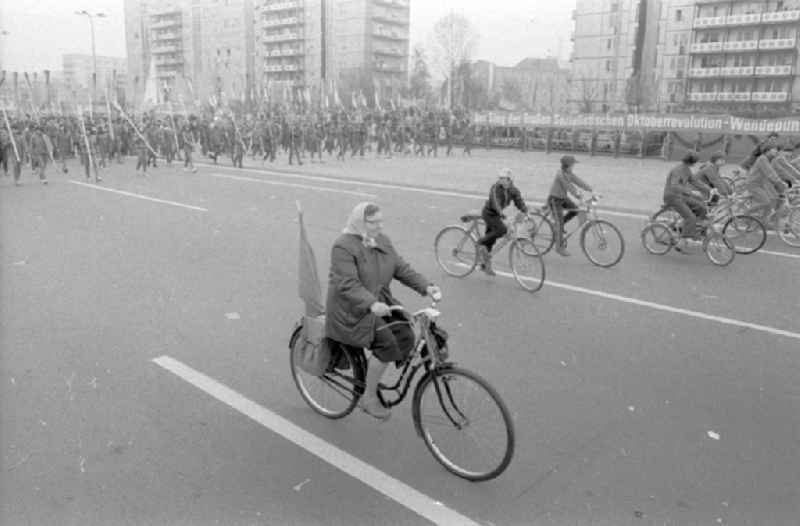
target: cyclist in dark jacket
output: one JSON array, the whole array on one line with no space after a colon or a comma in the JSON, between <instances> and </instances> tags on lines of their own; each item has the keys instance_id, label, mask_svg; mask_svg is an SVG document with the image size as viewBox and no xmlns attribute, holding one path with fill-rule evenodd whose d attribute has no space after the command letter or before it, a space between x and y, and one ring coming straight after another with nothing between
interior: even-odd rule
<instances>
[{"instance_id":1,"label":"cyclist in dark jacket","mask_svg":"<svg viewBox=\"0 0 800 526\"><path fill-rule=\"evenodd\" d=\"M486 229L484 236L478 240L478 253L481 263L482 270L487 274L492 276L496 274L492 268L490 255L496 241L507 234L507 228L503 221L503 210L513 202L517 209L523 213L527 213L527 207L518 188L513 185L511 169L503 168L500 173L498 180L490 189L489 196L482 210L481 216L485 223Z\"/></svg>"}]
</instances>

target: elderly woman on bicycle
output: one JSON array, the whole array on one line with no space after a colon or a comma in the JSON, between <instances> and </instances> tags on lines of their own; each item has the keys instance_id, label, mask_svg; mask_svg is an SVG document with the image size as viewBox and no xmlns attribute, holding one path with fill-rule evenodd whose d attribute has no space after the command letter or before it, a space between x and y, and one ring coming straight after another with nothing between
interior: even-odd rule
<instances>
[{"instance_id":1,"label":"elderly woman on bicycle","mask_svg":"<svg viewBox=\"0 0 800 526\"><path fill-rule=\"evenodd\" d=\"M326 307L326 336L338 343L359 348L370 348L372 355L368 362L364 393L361 399L361 409L379 420L387 420L392 413L379 402L377 388L389 362L403 362L408 356L414 341L413 331L407 322L392 322L390 306L398 304L390 291L390 283L395 279L424 296L440 297L441 293L438 287L414 270L396 251L388 237L382 233L383 216L379 206L364 201L353 209L341 236L335 242L332 249Z\"/></svg>"}]
</instances>

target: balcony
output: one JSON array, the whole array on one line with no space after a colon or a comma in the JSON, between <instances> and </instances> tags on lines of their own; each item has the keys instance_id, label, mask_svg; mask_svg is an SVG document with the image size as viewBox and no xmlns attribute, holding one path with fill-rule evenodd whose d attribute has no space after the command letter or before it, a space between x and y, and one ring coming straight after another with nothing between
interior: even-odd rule
<instances>
[{"instance_id":1,"label":"balcony","mask_svg":"<svg viewBox=\"0 0 800 526\"><path fill-rule=\"evenodd\" d=\"M701 67L699 68L690 68L688 71L688 76L692 78L704 78L715 77L720 76L721 67Z\"/></svg>"},{"instance_id":2,"label":"balcony","mask_svg":"<svg viewBox=\"0 0 800 526\"><path fill-rule=\"evenodd\" d=\"M406 32L402 32L385 28L380 26L373 28L373 36L380 38L386 39L397 40L408 40L408 36Z\"/></svg>"},{"instance_id":3,"label":"balcony","mask_svg":"<svg viewBox=\"0 0 800 526\"><path fill-rule=\"evenodd\" d=\"M152 35L154 41L165 41L181 39L183 37L179 33L167 32L154 32Z\"/></svg>"},{"instance_id":4,"label":"balcony","mask_svg":"<svg viewBox=\"0 0 800 526\"><path fill-rule=\"evenodd\" d=\"M373 51L375 55L380 55L401 57L406 55L405 51L401 48L396 48L376 47Z\"/></svg>"},{"instance_id":5,"label":"balcony","mask_svg":"<svg viewBox=\"0 0 800 526\"><path fill-rule=\"evenodd\" d=\"M408 25L409 21L408 16L403 16L393 13L377 13L372 16L374 21L385 23L397 25Z\"/></svg>"},{"instance_id":6,"label":"balcony","mask_svg":"<svg viewBox=\"0 0 800 526\"><path fill-rule=\"evenodd\" d=\"M721 52L723 48L723 42L707 42L705 43L695 43L691 44L690 49L690 53L714 53Z\"/></svg>"},{"instance_id":7,"label":"balcony","mask_svg":"<svg viewBox=\"0 0 800 526\"><path fill-rule=\"evenodd\" d=\"M181 19L172 19L170 20L163 20L150 23L150 30L162 29L181 26Z\"/></svg>"},{"instance_id":8,"label":"balcony","mask_svg":"<svg viewBox=\"0 0 800 526\"><path fill-rule=\"evenodd\" d=\"M751 98L751 92L719 92L717 98L718 101L725 102L749 102Z\"/></svg>"},{"instance_id":9,"label":"balcony","mask_svg":"<svg viewBox=\"0 0 800 526\"><path fill-rule=\"evenodd\" d=\"M266 4L262 6L262 10L266 12L273 12L278 11L298 9L302 7L300 1L289 1L287 2L279 2Z\"/></svg>"},{"instance_id":10,"label":"balcony","mask_svg":"<svg viewBox=\"0 0 800 526\"><path fill-rule=\"evenodd\" d=\"M726 17L725 26L732 26L757 25L761 23L761 13L756 13L754 14L744 14L730 15Z\"/></svg>"},{"instance_id":11,"label":"balcony","mask_svg":"<svg viewBox=\"0 0 800 526\"><path fill-rule=\"evenodd\" d=\"M792 11L769 12L763 13L762 18L762 23L788 23L800 21L800 10L790 10Z\"/></svg>"},{"instance_id":12,"label":"balcony","mask_svg":"<svg viewBox=\"0 0 800 526\"><path fill-rule=\"evenodd\" d=\"M181 50L181 46L177 44L161 44L156 46L151 47L151 52L153 55L170 54L178 52Z\"/></svg>"},{"instance_id":13,"label":"balcony","mask_svg":"<svg viewBox=\"0 0 800 526\"><path fill-rule=\"evenodd\" d=\"M709 28L716 27L720 27L724 26L726 22L726 18L723 16L716 17L699 17L694 20L693 27L696 29Z\"/></svg>"},{"instance_id":14,"label":"balcony","mask_svg":"<svg viewBox=\"0 0 800 526\"><path fill-rule=\"evenodd\" d=\"M267 28L271 28L283 26L287 26L296 25L302 22L300 20L298 17L288 17L290 18L274 19L268 19L263 22L263 27Z\"/></svg>"},{"instance_id":15,"label":"balcony","mask_svg":"<svg viewBox=\"0 0 800 526\"><path fill-rule=\"evenodd\" d=\"M738 67L730 66L727 67L722 67L720 72L721 76L728 77L748 77L753 76L754 72L754 66L740 66Z\"/></svg>"},{"instance_id":16,"label":"balcony","mask_svg":"<svg viewBox=\"0 0 800 526\"><path fill-rule=\"evenodd\" d=\"M788 99L788 92L752 92L751 100L754 102L775 103L786 102Z\"/></svg>"},{"instance_id":17,"label":"balcony","mask_svg":"<svg viewBox=\"0 0 800 526\"><path fill-rule=\"evenodd\" d=\"M409 8L409 0L375 0L376 4L389 6L403 8Z\"/></svg>"},{"instance_id":18,"label":"balcony","mask_svg":"<svg viewBox=\"0 0 800 526\"><path fill-rule=\"evenodd\" d=\"M717 92L689 92L689 100L695 102L712 102L717 100L718 94Z\"/></svg>"},{"instance_id":19,"label":"balcony","mask_svg":"<svg viewBox=\"0 0 800 526\"><path fill-rule=\"evenodd\" d=\"M755 68L755 74L760 77L769 76L793 76L793 69L791 65L777 65L775 66L760 66Z\"/></svg>"},{"instance_id":20,"label":"balcony","mask_svg":"<svg viewBox=\"0 0 800 526\"><path fill-rule=\"evenodd\" d=\"M278 42L289 41L302 40L303 36L298 33L283 33L279 34L270 34L263 36L262 41L267 42Z\"/></svg>"},{"instance_id":21,"label":"balcony","mask_svg":"<svg viewBox=\"0 0 800 526\"><path fill-rule=\"evenodd\" d=\"M779 50L794 49L796 46L796 38L785 38L783 39L763 39L759 41L759 50Z\"/></svg>"},{"instance_id":22,"label":"balcony","mask_svg":"<svg viewBox=\"0 0 800 526\"><path fill-rule=\"evenodd\" d=\"M299 47L295 48L274 49L269 51L265 53L265 56L270 57L286 57L303 55L304 53L303 49Z\"/></svg>"},{"instance_id":23,"label":"balcony","mask_svg":"<svg viewBox=\"0 0 800 526\"><path fill-rule=\"evenodd\" d=\"M759 40L748 40L746 41L729 41L724 43L723 48L725 52L749 52L758 50Z\"/></svg>"}]
</instances>

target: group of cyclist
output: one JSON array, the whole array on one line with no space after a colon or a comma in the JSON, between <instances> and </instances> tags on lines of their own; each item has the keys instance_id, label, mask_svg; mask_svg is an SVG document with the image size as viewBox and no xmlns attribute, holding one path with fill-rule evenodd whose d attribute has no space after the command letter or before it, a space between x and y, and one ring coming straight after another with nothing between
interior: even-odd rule
<instances>
[{"instance_id":1,"label":"group of cyclist","mask_svg":"<svg viewBox=\"0 0 800 526\"><path fill-rule=\"evenodd\" d=\"M663 195L664 205L675 209L684 220L681 236L688 239L698 239L698 227L705 227L709 206L713 206L720 196L731 197L736 192L737 196L750 202L744 213L766 218L781 209L786 191L800 186L800 158L792 158L793 150L778 146L778 133L771 133L764 142L756 146L749 156L742 162L735 174L745 171L736 189L720 175L720 168L726 164L725 153L715 152L707 162L698 167L699 158L696 152L688 152L679 164L668 173Z\"/></svg>"}]
</instances>

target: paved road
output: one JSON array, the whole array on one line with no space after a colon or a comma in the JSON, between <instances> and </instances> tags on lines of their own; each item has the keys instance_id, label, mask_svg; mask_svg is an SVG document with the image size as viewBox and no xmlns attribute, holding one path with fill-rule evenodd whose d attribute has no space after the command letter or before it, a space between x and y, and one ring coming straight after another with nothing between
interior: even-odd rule
<instances>
[{"instance_id":1,"label":"paved road","mask_svg":"<svg viewBox=\"0 0 800 526\"><path fill-rule=\"evenodd\" d=\"M205 167L193 175L161 167L146 179L134 176L131 165L111 168L99 189L54 174L48 188L29 181L17 188L0 180L2 292L0 387L2 465L0 521L5 524L428 524L457 518L483 524L795 524L800 512L800 391L799 252L770 239L767 253L740 258L722 270L700 255L649 257L638 244L639 217L609 214L629 241L625 260L611 271L591 267L574 246L572 259L547 258L548 285L534 296L522 291L509 279L475 274L461 281L443 276L431 257L435 231L480 202L474 197L341 181ZM353 204L372 195L385 209L387 232L411 264L443 285L443 325L450 330L454 357L495 384L514 413L518 442L514 463L500 479L479 485L461 481L439 468L413 430L408 406L398 408L392 420L381 425L359 412L337 423L321 419L305 406L288 375L286 338L302 307L296 295L297 226L294 202L301 199L323 276L327 268L329 247ZM289 439L248 416L229 398L221 400L152 361L164 355L179 361L254 403L251 410L278 417L322 439L330 455L340 450L377 471L352 477ZM409 306L423 306L424 300L397 289ZM386 480L403 484L386 495L378 487Z\"/></svg>"}]
</instances>

